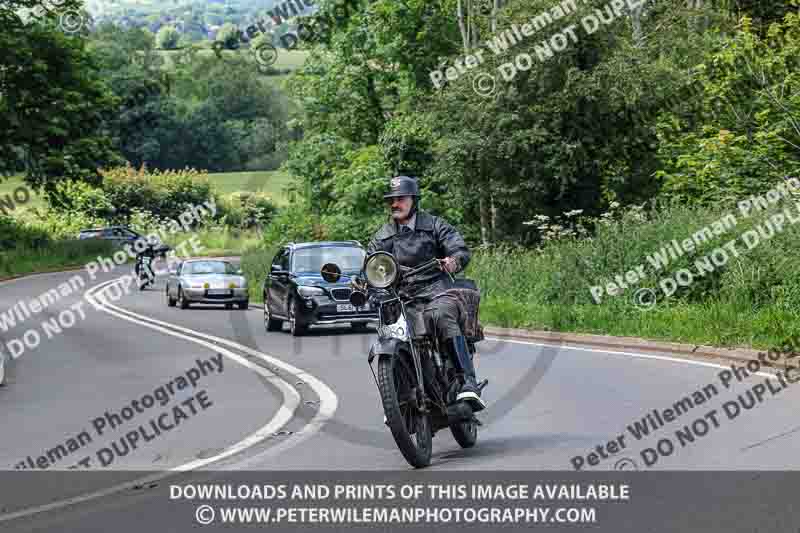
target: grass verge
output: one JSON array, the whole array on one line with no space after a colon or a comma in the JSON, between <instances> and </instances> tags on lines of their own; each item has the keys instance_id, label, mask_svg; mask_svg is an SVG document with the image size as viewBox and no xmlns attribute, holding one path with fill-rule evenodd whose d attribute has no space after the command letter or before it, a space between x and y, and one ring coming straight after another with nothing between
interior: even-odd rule
<instances>
[{"instance_id":1,"label":"grass verge","mask_svg":"<svg viewBox=\"0 0 800 533\"><path fill-rule=\"evenodd\" d=\"M116 249L110 243L96 240L57 241L48 243L46 247L38 248L24 247L20 246L11 250L0 252L0 278L5 278L82 266L94 260L99 256L110 257Z\"/></svg>"}]
</instances>

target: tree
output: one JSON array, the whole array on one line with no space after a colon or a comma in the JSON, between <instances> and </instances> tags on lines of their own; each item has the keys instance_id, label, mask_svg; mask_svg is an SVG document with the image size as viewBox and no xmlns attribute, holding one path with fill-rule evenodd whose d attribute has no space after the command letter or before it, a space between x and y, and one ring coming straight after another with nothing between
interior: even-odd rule
<instances>
[{"instance_id":1,"label":"tree","mask_svg":"<svg viewBox=\"0 0 800 533\"><path fill-rule=\"evenodd\" d=\"M0 121L4 126L0 131L0 171L12 172L20 167L25 167L27 181L35 187L44 186L49 192L60 179L79 179L96 182L100 179L97 168L122 162L119 155L115 152L104 128L107 119L113 114L116 103L114 96L100 77L98 66L86 48L86 41L78 36L68 36L58 29L56 13L47 11L47 5L39 0L9 0L0 5L0 47L4 52L0 60ZM24 22L18 13L21 8L33 9L38 14L39 22ZM80 9L75 0L64 0L60 9Z\"/></svg>"},{"instance_id":2,"label":"tree","mask_svg":"<svg viewBox=\"0 0 800 533\"><path fill-rule=\"evenodd\" d=\"M165 26L158 30L156 37L156 43L159 48L165 50L174 50L177 46L181 35L174 26Z\"/></svg>"},{"instance_id":3,"label":"tree","mask_svg":"<svg viewBox=\"0 0 800 533\"><path fill-rule=\"evenodd\" d=\"M216 36L216 41L221 42L224 48L230 50L234 50L240 48L240 32L234 24L229 23L225 23L219 30Z\"/></svg>"}]
</instances>

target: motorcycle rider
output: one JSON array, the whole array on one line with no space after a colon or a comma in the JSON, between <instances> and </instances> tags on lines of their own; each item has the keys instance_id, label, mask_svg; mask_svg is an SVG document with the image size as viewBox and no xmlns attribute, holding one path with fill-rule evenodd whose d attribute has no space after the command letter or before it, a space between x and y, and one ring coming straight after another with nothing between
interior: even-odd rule
<instances>
[{"instance_id":1,"label":"motorcycle rider","mask_svg":"<svg viewBox=\"0 0 800 533\"><path fill-rule=\"evenodd\" d=\"M146 243L142 250L136 254L136 262L134 268L137 280L142 280L141 275L144 269L148 280L146 283L150 283L156 277L152 267L152 261L157 257L165 258L167 252L171 250L170 247L159 242L154 242L141 237L138 239Z\"/></svg>"},{"instance_id":2,"label":"motorcycle rider","mask_svg":"<svg viewBox=\"0 0 800 533\"><path fill-rule=\"evenodd\" d=\"M406 176L397 176L390 180L391 190L383 196L391 210L392 221L380 228L367 247L368 255L380 251L391 253L402 266L414 268L436 257L443 260L443 267L446 272L434 270L414 276L405 289L425 304L424 313L434 319L428 323L435 324L435 335L443 355L449 356L464 383L455 401L468 401L475 413L485 408L470 352L459 321L461 311L453 299L436 297L452 286L451 278L447 273L454 274L463 270L472 256L463 238L457 230L441 218L419 209L420 193L416 179Z\"/></svg>"}]
</instances>

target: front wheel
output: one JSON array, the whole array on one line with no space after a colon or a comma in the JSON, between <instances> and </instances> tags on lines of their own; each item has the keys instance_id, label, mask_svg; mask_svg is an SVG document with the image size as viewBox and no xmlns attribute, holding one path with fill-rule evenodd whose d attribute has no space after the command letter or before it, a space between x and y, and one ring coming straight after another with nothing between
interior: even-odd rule
<instances>
[{"instance_id":1,"label":"front wheel","mask_svg":"<svg viewBox=\"0 0 800 533\"><path fill-rule=\"evenodd\" d=\"M180 308L184 310L189 308L190 305L183 292L181 288L179 286L178 291L178 304Z\"/></svg>"},{"instance_id":2,"label":"front wheel","mask_svg":"<svg viewBox=\"0 0 800 533\"><path fill-rule=\"evenodd\" d=\"M177 302L174 298L171 297L169 291L169 287L167 287L166 292L166 302L168 307L175 307Z\"/></svg>"},{"instance_id":3,"label":"front wheel","mask_svg":"<svg viewBox=\"0 0 800 533\"><path fill-rule=\"evenodd\" d=\"M290 333L295 337L303 335L307 332L308 326L301 322L301 318L297 317L298 313L296 299L292 297L289 307L289 313Z\"/></svg>"},{"instance_id":4,"label":"front wheel","mask_svg":"<svg viewBox=\"0 0 800 533\"><path fill-rule=\"evenodd\" d=\"M472 420L468 421L463 421L454 423L450 425L451 432L459 445L463 448L471 448L477 443L477 424Z\"/></svg>"},{"instance_id":5,"label":"front wheel","mask_svg":"<svg viewBox=\"0 0 800 533\"><path fill-rule=\"evenodd\" d=\"M283 320L273 319L269 310L269 304L266 292L264 294L264 320L265 328L267 332L281 331L283 323Z\"/></svg>"},{"instance_id":6,"label":"front wheel","mask_svg":"<svg viewBox=\"0 0 800 533\"><path fill-rule=\"evenodd\" d=\"M409 358L401 356L382 355L378 364L378 383L387 423L390 428L395 441L407 462L416 468L426 467L430 464L432 448L432 432L430 415L419 411L414 400L417 380L413 365Z\"/></svg>"}]
</instances>

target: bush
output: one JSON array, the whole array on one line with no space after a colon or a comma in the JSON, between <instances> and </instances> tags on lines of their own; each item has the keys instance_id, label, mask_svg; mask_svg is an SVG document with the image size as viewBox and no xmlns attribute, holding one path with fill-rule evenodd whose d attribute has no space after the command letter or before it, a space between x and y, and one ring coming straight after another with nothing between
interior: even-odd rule
<instances>
[{"instance_id":1,"label":"bush","mask_svg":"<svg viewBox=\"0 0 800 533\"><path fill-rule=\"evenodd\" d=\"M278 209L268 195L261 193L239 192L231 195L230 200L230 218L226 219L228 224L244 229L248 229L255 228L262 229L267 226L272 219L276 216ZM239 217L237 220L232 217Z\"/></svg>"},{"instance_id":2,"label":"bush","mask_svg":"<svg viewBox=\"0 0 800 533\"><path fill-rule=\"evenodd\" d=\"M48 196L50 206L58 213L70 214L81 213L93 219L109 219L114 216L116 210L103 189L95 187L85 182L77 181L63 181L58 183L53 191Z\"/></svg>"},{"instance_id":3,"label":"bush","mask_svg":"<svg viewBox=\"0 0 800 533\"><path fill-rule=\"evenodd\" d=\"M33 227L29 225L20 223L6 216L0 215L0 251L12 250L18 247L35 248L45 248L51 241L46 231L40 228Z\"/></svg>"},{"instance_id":4,"label":"bush","mask_svg":"<svg viewBox=\"0 0 800 533\"><path fill-rule=\"evenodd\" d=\"M800 55L800 16L791 13L782 23L771 25L768 38L762 38L752 29L748 18L743 19L739 31L717 51L710 52L697 71L697 81L703 88L703 116L699 123L668 117L659 123L660 148L659 155L665 165L655 175L664 182L664 194L682 201L703 204L728 201L750 194L766 192L777 179L800 174L800 129L796 126L800 120L800 77L797 66Z\"/></svg>"},{"instance_id":5,"label":"bush","mask_svg":"<svg viewBox=\"0 0 800 533\"><path fill-rule=\"evenodd\" d=\"M213 198L213 192L206 173L191 169L172 171L148 171L144 166L137 170L129 166L103 171L103 190L109 200L116 208L115 221L126 224L133 214L133 208L146 210L159 217L175 219L190 206L202 204Z\"/></svg>"}]
</instances>

